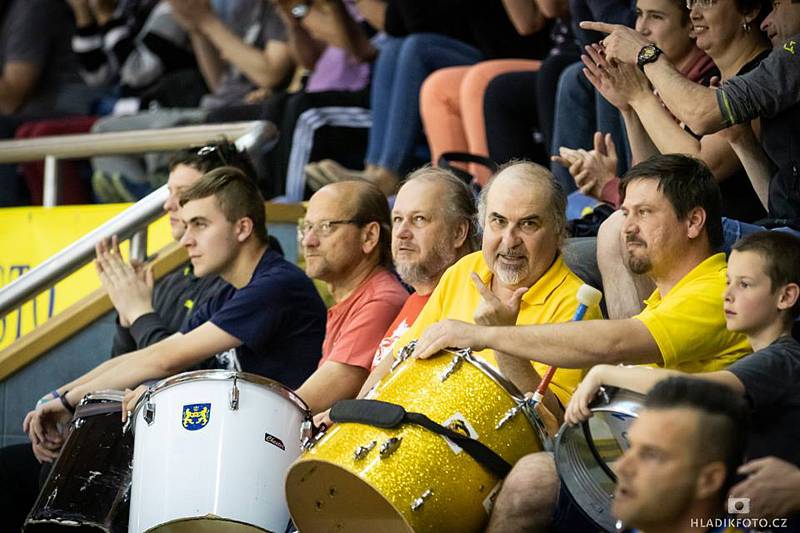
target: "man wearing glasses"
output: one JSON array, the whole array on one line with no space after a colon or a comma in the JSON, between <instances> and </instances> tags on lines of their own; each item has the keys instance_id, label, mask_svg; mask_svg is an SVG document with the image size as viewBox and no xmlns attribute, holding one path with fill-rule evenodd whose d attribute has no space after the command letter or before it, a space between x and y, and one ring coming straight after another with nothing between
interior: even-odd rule
<instances>
[{"instance_id":1,"label":"man wearing glasses","mask_svg":"<svg viewBox=\"0 0 800 533\"><path fill-rule=\"evenodd\" d=\"M336 400L355 397L369 373L376 347L408 297L408 292L390 270L392 264L390 215L386 197L373 185L366 182L346 181L324 186L310 198L305 221L299 230L308 275L327 284L335 303L329 310L320 364L316 372L296 391L314 413L328 409Z\"/></svg>"}]
</instances>

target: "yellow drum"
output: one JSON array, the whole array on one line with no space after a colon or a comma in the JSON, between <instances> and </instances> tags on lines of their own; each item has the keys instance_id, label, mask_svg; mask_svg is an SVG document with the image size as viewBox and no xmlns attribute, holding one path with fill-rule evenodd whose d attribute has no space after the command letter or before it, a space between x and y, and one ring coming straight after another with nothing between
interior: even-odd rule
<instances>
[{"instance_id":1,"label":"yellow drum","mask_svg":"<svg viewBox=\"0 0 800 533\"><path fill-rule=\"evenodd\" d=\"M293 521L301 533L378 531L382 533L436 531L466 532L483 530L501 481L450 441L416 425L405 424L391 430L353 423L337 423L292 465L286 479L287 500ZM517 389L484 361L466 351L446 352L427 360L401 359L370 395L374 399L402 405L407 411L423 413L436 422L479 440L512 465L523 456L542 449L536 420Z\"/></svg>"}]
</instances>

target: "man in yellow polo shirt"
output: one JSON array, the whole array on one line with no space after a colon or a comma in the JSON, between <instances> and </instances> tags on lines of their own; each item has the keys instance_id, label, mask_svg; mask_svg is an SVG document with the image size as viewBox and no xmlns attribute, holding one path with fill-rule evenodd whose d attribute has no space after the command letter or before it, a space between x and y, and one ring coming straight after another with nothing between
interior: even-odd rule
<instances>
[{"instance_id":1,"label":"man in yellow polo shirt","mask_svg":"<svg viewBox=\"0 0 800 533\"><path fill-rule=\"evenodd\" d=\"M722 294L725 287L726 264L724 254L715 252L722 245L721 204L719 189L707 167L699 161L683 155L658 155L633 167L621 181L622 210L625 218L622 228L628 266L633 273L648 275L657 286L643 311L630 319L519 327L484 327L453 321L440 322L427 329L418 344L414 355L423 358L433 356L446 346L490 348L518 358L569 368L581 368L600 363L655 364L688 372L711 371L723 368L751 351L745 336L726 330ZM512 531L537 530L548 526L555 530L584 530L592 525L575 521L578 515L568 493L563 492L550 453L531 454L519 461L505 481L492 514L488 531Z\"/></svg>"},{"instance_id":2,"label":"man in yellow polo shirt","mask_svg":"<svg viewBox=\"0 0 800 533\"><path fill-rule=\"evenodd\" d=\"M538 324L570 321L578 305L576 294L583 282L566 267L559 250L565 231L565 197L548 170L536 164L524 162L511 164L500 171L483 190L478 205L479 223L483 226L482 250L464 257L446 272L413 325L396 343L398 349L412 340L420 337L427 327L447 317L485 325ZM477 354L496 366L522 391L534 391L548 366L538 363L532 364L488 349ZM560 403L565 406L582 376L580 369L564 369L556 372L544 401L553 413L561 411ZM595 307L587 311L588 318L600 318L600 310Z\"/></svg>"}]
</instances>

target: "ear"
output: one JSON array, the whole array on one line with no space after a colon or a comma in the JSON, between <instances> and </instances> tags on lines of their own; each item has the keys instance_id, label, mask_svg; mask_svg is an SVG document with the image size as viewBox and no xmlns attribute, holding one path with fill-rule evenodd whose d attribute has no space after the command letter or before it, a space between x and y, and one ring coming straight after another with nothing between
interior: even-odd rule
<instances>
[{"instance_id":1,"label":"ear","mask_svg":"<svg viewBox=\"0 0 800 533\"><path fill-rule=\"evenodd\" d=\"M697 500L706 499L713 499L719 494L725 482L726 476L726 468L724 462L720 461L716 461L706 465L701 468L696 481L695 494Z\"/></svg>"},{"instance_id":2,"label":"ear","mask_svg":"<svg viewBox=\"0 0 800 533\"><path fill-rule=\"evenodd\" d=\"M236 238L238 242L242 243L246 241L250 236L253 232L254 226L252 219L248 217L244 217L235 222L235 228Z\"/></svg>"},{"instance_id":3,"label":"ear","mask_svg":"<svg viewBox=\"0 0 800 533\"><path fill-rule=\"evenodd\" d=\"M454 238L453 247L457 250L463 246L469 237L470 225L468 221L461 219L454 229Z\"/></svg>"},{"instance_id":4,"label":"ear","mask_svg":"<svg viewBox=\"0 0 800 533\"><path fill-rule=\"evenodd\" d=\"M743 20L748 24L752 24L753 22L758 16L761 10L761 7L759 3L755 3L757 5L747 12L743 14Z\"/></svg>"},{"instance_id":5,"label":"ear","mask_svg":"<svg viewBox=\"0 0 800 533\"><path fill-rule=\"evenodd\" d=\"M782 311L790 309L796 304L800 295L800 286L795 283L790 283L785 285L779 289L778 309Z\"/></svg>"},{"instance_id":6,"label":"ear","mask_svg":"<svg viewBox=\"0 0 800 533\"><path fill-rule=\"evenodd\" d=\"M701 235L706 223L706 213L704 209L700 207L695 207L686 215L687 235L690 239L696 239Z\"/></svg>"},{"instance_id":7,"label":"ear","mask_svg":"<svg viewBox=\"0 0 800 533\"><path fill-rule=\"evenodd\" d=\"M380 224L375 221L367 223L362 229L361 236L362 252L366 255L370 254L378 245L380 240Z\"/></svg>"}]
</instances>

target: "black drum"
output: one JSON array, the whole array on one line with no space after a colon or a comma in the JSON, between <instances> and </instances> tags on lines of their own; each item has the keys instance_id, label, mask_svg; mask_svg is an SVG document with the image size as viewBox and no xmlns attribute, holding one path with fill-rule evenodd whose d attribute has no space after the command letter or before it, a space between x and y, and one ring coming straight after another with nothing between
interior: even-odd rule
<instances>
[{"instance_id":1,"label":"black drum","mask_svg":"<svg viewBox=\"0 0 800 533\"><path fill-rule=\"evenodd\" d=\"M23 530L27 533L60 532L92 532L119 533L127 531L129 500L129 490L132 472L133 438L130 432L123 433L121 421L121 404L124 394L119 391L103 391L86 396L77 408L70 431L59 456L55 462L33 508L27 518Z\"/></svg>"},{"instance_id":2,"label":"black drum","mask_svg":"<svg viewBox=\"0 0 800 533\"><path fill-rule=\"evenodd\" d=\"M624 389L603 387L591 407L594 416L579 426L563 426L557 435L554 453L557 469L562 483L586 516L600 529L610 532L616 531L616 520L610 512L616 483L614 463L628 448L627 432L643 403L644 396Z\"/></svg>"}]
</instances>

